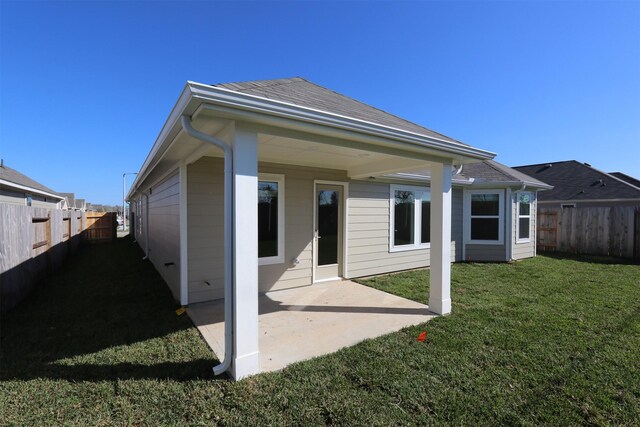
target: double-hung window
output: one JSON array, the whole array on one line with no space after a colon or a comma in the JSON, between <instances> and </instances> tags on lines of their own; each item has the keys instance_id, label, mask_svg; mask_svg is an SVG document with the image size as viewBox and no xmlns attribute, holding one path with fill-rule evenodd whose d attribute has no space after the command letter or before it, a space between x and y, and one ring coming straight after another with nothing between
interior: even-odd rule
<instances>
[{"instance_id":1,"label":"double-hung window","mask_svg":"<svg viewBox=\"0 0 640 427\"><path fill-rule=\"evenodd\" d=\"M517 192L517 243L524 243L530 241L531 219L531 211L532 193L528 192Z\"/></svg>"},{"instance_id":2,"label":"double-hung window","mask_svg":"<svg viewBox=\"0 0 640 427\"><path fill-rule=\"evenodd\" d=\"M394 185L390 185L390 252L399 251L420 249L430 247L430 191L428 188Z\"/></svg>"},{"instance_id":3,"label":"double-hung window","mask_svg":"<svg viewBox=\"0 0 640 427\"><path fill-rule=\"evenodd\" d=\"M501 190L468 190L465 192L466 242L474 244L502 244L504 231L504 192Z\"/></svg>"},{"instance_id":4,"label":"double-hung window","mask_svg":"<svg viewBox=\"0 0 640 427\"><path fill-rule=\"evenodd\" d=\"M259 174L258 185L258 249L259 265L278 264L284 262L284 175L266 174Z\"/></svg>"}]
</instances>

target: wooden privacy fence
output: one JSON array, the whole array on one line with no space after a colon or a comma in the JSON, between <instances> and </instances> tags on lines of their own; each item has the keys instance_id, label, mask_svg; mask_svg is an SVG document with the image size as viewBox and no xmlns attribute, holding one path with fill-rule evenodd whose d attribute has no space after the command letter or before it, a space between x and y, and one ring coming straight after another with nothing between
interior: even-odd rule
<instances>
[{"instance_id":1,"label":"wooden privacy fence","mask_svg":"<svg viewBox=\"0 0 640 427\"><path fill-rule=\"evenodd\" d=\"M537 239L538 250L613 256L619 257L640 259L640 208L632 206L620 207L592 207L560 208L540 208L538 212Z\"/></svg>"},{"instance_id":2,"label":"wooden privacy fence","mask_svg":"<svg viewBox=\"0 0 640 427\"><path fill-rule=\"evenodd\" d=\"M8 204L0 204L0 307L3 311L13 307L29 293L36 283L61 266L68 255L76 250L80 244L80 236L86 222L84 213L77 211L68 211Z\"/></svg>"},{"instance_id":3,"label":"wooden privacy fence","mask_svg":"<svg viewBox=\"0 0 640 427\"><path fill-rule=\"evenodd\" d=\"M116 238L117 232L117 218L115 212L102 213L94 212L86 212L86 229L83 235L84 240L90 243L96 243L112 241Z\"/></svg>"}]
</instances>

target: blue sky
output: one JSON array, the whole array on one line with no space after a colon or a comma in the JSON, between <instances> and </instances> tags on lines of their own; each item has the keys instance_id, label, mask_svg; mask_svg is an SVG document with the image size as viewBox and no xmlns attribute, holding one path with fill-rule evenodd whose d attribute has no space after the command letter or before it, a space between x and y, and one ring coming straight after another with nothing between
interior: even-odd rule
<instances>
[{"instance_id":1,"label":"blue sky","mask_svg":"<svg viewBox=\"0 0 640 427\"><path fill-rule=\"evenodd\" d=\"M122 172L137 172L187 80L212 83L299 76L478 147L498 152L497 160L510 166L575 159L606 171L621 171L640 179L640 1L566 2L226 2L16 2L1 0L0 5L0 155L6 164L60 192L72 192L95 203L116 204L122 199Z\"/></svg>"}]
</instances>

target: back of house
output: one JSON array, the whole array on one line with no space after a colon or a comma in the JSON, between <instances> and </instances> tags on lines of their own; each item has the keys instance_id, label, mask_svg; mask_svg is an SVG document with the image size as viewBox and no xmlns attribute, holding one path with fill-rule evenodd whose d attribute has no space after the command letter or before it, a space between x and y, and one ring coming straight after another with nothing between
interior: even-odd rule
<instances>
[{"instance_id":1,"label":"back of house","mask_svg":"<svg viewBox=\"0 0 640 427\"><path fill-rule=\"evenodd\" d=\"M258 223L259 291L264 292L301 286L338 278L354 278L430 266L432 237L430 233L432 172L428 156L417 151L414 158L389 156L391 148L375 147L383 134L393 141L396 132L413 139L428 138L441 146L470 151L473 147L300 78L197 86L198 90L216 93L216 114L203 105L188 113L202 131L224 140L234 130L225 110L232 101L251 107L261 102L278 112L293 110L308 121L284 132L276 128L280 123L272 116L246 113L244 120L257 130L258 181L257 185ZM141 169L129 195L136 239L168 284L176 299L190 304L220 298L224 295L224 159L221 151L210 145L193 143L181 130L163 130L149 157ZM450 256L453 261L506 261L534 256L538 191L552 187L493 160L491 153L472 160L462 157L448 166L452 185L450 215ZM342 135L308 138L302 132L312 132L316 116L329 121L337 129L348 124L379 138L368 146L363 143L365 136L354 134L350 141ZM181 272L181 250L186 250L188 267ZM180 284L186 277L187 285L186 295Z\"/></svg>"}]
</instances>

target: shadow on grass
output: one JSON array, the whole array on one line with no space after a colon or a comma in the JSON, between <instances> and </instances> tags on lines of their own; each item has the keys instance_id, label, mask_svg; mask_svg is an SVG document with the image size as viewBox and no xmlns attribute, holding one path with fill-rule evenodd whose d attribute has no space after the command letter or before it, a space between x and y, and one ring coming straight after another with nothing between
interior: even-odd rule
<instances>
[{"instance_id":1,"label":"shadow on grass","mask_svg":"<svg viewBox=\"0 0 640 427\"><path fill-rule=\"evenodd\" d=\"M37 378L64 379L72 381L95 381L134 378L172 379L182 381L212 377L211 368L216 362L212 353L208 352L187 315L177 316L174 311L178 306L165 283L149 261L142 261L143 254L128 235L111 243L83 247L60 271L41 282L33 293L15 308L2 316L0 327L0 380Z\"/></svg>"},{"instance_id":2,"label":"shadow on grass","mask_svg":"<svg viewBox=\"0 0 640 427\"><path fill-rule=\"evenodd\" d=\"M563 260L571 260L580 262L584 262L596 264L621 265L636 265L640 264L640 260L629 259L611 256L600 255L578 254L543 251L538 251L538 255L540 255L551 258Z\"/></svg>"}]
</instances>

